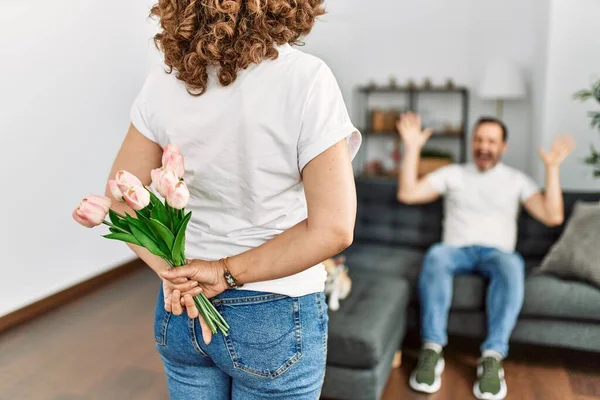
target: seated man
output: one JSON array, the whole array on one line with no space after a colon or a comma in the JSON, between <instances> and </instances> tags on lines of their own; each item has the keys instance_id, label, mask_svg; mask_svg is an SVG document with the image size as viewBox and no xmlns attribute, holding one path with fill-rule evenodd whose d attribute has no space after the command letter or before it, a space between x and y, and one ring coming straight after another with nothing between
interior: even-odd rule
<instances>
[{"instance_id":1,"label":"seated man","mask_svg":"<svg viewBox=\"0 0 600 400\"><path fill-rule=\"evenodd\" d=\"M487 337L481 348L482 354L477 371L477 380L472 391L478 399L503 399L507 392L501 360L507 356L509 337L516 323L524 297L524 260L515 250L519 204L522 203L529 213L544 224L551 226L562 224L564 217L563 199L559 181L559 166L575 146L569 135L556 139L550 151L539 151L546 168L546 192L541 194L533 180L521 172L501 163L501 159L507 148L507 129L501 121L493 118L482 118L476 124L472 140L473 162L463 165L453 165L442 168L421 179L416 175L421 149L431 134L430 130L422 130L419 116L408 112L398 121L398 129L405 146L405 153L399 178L398 200L405 203L425 203L445 195L445 212L443 228L443 243L432 246L425 256L419 280L422 337L423 345L417 366L410 378L410 386L415 390L428 393L436 392L441 387L441 376L444 366L442 351L447 342L447 324L455 275L477 273L489 279L489 285L486 302L487 320Z\"/></svg>"}]
</instances>

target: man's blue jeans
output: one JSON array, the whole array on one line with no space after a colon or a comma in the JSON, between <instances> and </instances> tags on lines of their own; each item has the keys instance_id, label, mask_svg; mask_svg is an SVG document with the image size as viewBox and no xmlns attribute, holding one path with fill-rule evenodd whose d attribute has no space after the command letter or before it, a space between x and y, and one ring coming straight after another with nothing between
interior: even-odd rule
<instances>
[{"instance_id":1,"label":"man's blue jeans","mask_svg":"<svg viewBox=\"0 0 600 400\"><path fill-rule=\"evenodd\" d=\"M155 338L158 350L163 360L171 400L256 400L260 399L289 400L315 400L319 398L324 377L327 345L327 307L323 292L299 297L292 297L276 294L236 290L229 290L212 299L214 305L232 327L227 338L220 333L213 336L212 342L208 345L203 342L198 319L189 319L186 314L175 316L164 310L163 294L160 290L155 317Z\"/></svg>"},{"instance_id":2,"label":"man's blue jeans","mask_svg":"<svg viewBox=\"0 0 600 400\"><path fill-rule=\"evenodd\" d=\"M430 248L425 257L419 280L419 289L421 313L422 337L424 342L435 343L443 346L447 345L447 331L448 315L451 303L454 276L477 273L490 280L486 300L487 324L487 337L481 348L482 351L493 350L505 357L508 352L508 343L510 335L515 325L522 306L524 294L524 261L518 253L508 253L492 248L479 246L457 247L440 244L436 244Z\"/></svg>"}]
</instances>

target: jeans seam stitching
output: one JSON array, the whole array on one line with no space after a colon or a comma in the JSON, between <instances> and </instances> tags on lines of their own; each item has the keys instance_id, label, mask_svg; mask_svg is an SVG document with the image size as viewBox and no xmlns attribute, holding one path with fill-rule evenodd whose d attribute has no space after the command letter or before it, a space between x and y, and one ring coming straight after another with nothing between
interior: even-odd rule
<instances>
[{"instance_id":1,"label":"jeans seam stitching","mask_svg":"<svg viewBox=\"0 0 600 400\"><path fill-rule=\"evenodd\" d=\"M322 343L324 354L324 371L325 371L327 363L327 349L328 333L327 328L325 325L325 308L322 306L325 300L321 292L317 297L317 301L320 314L320 320L321 328L323 331L322 339ZM325 373L324 373L322 383L324 382L325 377Z\"/></svg>"},{"instance_id":2,"label":"jeans seam stitching","mask_svg":"<svg viewBox=\"0 0 600 400\"><path fill-rule=\"evenodd\" d=\"M164 317L162 319L161 325L160 336L159 338L155 338L157 344L162 346L166 346L167 344L167 330L168 324L172 313L166 312Z\"/></svg>"},{"instance_id":3,"label":"jeans seam stitching","mask_svg":"<svg viewBox=\"0 0 600 400\"><path fill-rule=\"evenodd\" d=\"M296 349L296 353L302 354L302 332L300 316L301 316L301 304L299 298L295 298L294 317L294 321L296 338L297 344Z\"/></svg>"},{"instance_id":4,"label":"jeans seam stitching","mask_svg":"<svg viewBox=\"0 0 600 400\"><path fill-rule=\"evenodd\" d=\"M227 352L232 362L232 364L236 369L238 364L237 359L238 359L237 354L233 348L230 337L228 336L222 335L224 343L228 351ZM221 304L215 302L219 312L222 314L224 306Z\"/></svg>"}]
</instances>

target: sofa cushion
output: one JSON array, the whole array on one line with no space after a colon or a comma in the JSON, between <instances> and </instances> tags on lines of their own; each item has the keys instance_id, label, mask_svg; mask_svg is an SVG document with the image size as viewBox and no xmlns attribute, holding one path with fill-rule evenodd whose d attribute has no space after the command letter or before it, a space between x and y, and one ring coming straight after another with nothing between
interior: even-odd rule
<instances>
[{"instance_id":1,"label":"sofa cushion","mask_svg":"<svg viewBox=\"0 0 600 400\"><path fill-rule=\"evenodd\" d=\"M464 275L455 277L453 288L453 294L451 306L451 310L485 310L485 298L487 286L487 282L481 275Z\"/></svg>"},{"instance_id":2,"label":"sofa cushion","mask_svg":"<svg viewBox=\"0 0 600 400\"><path fill-rule=\"evenodd\" d=\"M424 252L413 248L387 245L383 244L355 243L343 253L346 255L346 263L349 268L351 273L354 271L361 273L387 274L398 277L406 278L411 284L416 281L420 270Z\"/></svg>"},{"instance_id":3,"label":"sofa cushion","mask_svg":"<svg viewBox=\"0 0 600 400\"><path fill-rule=\"evenodd\" d=\"M328 365L335 365L353 368L371 368L377 365L385 353L385 348L395 335L396 330L405 329L406 312L408 305L408 283L403 279L373 274L356 274L352 275L353 283L351 294L347 299L341 301L339 310L329 312Z\"/></svg>"},{"instance_id":4,"label":"sofa cushion","mask_svg":"<svg viewBox=\"0 0 600 400\"><path fill-rule=\"evenodd\" d=\"M353 273L367 273L377 275L385 274L390 276L401 277L409 283L410 304L418 304L418 282L424 251L407 247L377 244L365 244L357 243L344 252L346 256L346 263L350 270L350 276L354 280ZM479 310L483 309L486 283L484 279L476 275L456 276L454 283L454 291L451 309L465 310L474 309Z\"/></svg>"},{"instance_id":5,"label":"sofa cushion","mask_svg":"<svg viewBox=\"0 0 600 400\"><path fill-rule=\"evenodd\" d=\"M573 279L589 283L600 289L600 233L600 202L588 203L578 202L572 215L561 237L544 259L539 271L546 274L550 274L567 279Z\"/></svg>"},{"instance_id":6,"label":"sofa cushion","mask_svg":"<svg viewBox=\"0 0 600 400\"><path fill-rule=\"evenodd\" d=\"M535 317L545 317L575 320L584 320L600 322L600 290L588 284L579 282L562 280L562 279L546 275L532 275L526 279L525 299L521 314L522 316Z\"/></svg>"}]
</instances>

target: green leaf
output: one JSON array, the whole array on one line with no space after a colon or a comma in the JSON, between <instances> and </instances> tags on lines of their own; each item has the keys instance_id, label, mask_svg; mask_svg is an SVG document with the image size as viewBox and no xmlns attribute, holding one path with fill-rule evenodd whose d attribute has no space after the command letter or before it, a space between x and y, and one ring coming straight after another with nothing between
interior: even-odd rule
<instances>
[{"instance_id":1,"label":"green leaf","mask_svg":"<svg viewBox=\"0 0 600 400\"><path fill-rule=\"evenodd\" d=\"M167 242L162 239L162 235L157 229L150 219L136 211L136 213L138 220L143 222L145 226L152 234L151 238L157 243L163 253L168 255L171 253L172 243Z\"/></svg>"},{"instance_id":2,"label":"green leaf","mask_svg":"<svg viewBox=\"0 0 600 400\"><path fill-rule=\"evenodd\" d=\"M600 102L600 80L598 80L593 86L592 90L597 101Z\"/></svg>"},{"instance_id":3,"label":"green leaf","mask_svg":"<svg viewBox=\"0 0 600 400\"><path fill-rule=\"evenodd\" d=\"M177 230L177 234L175 238L174 244L171 252L172 258L177 265L181 265L185 264L185 236L187 225L191 217L191 211L185 217L180 225L179 229Z\"/></svg>"},{"instance_id":4,"label":"green leaf","mask_svg":"<svg viewBox=\"0 0 600 400\"><path fill-rule=\"evenodd\" d=\"M188 215L191 215L191 210L187 215L185 214L184 214L181 216L179 224L177 225L175 230L174 231L178 233L184 220L188 217Z\"/></svg>"},{"instance_id":5,"label":"green leaf","mask_svg":"<svg viewBox=\"0 0 600 400\"><path fill-rule=\"evenodd\" d=\"M593 95L591 91L587 90L583 90L576 92L573 96L573 98L577 100L584 101L592 97Z\"/></svg>"},{"instance_id":6,"label":"green leaf","mask_svg":"<svg viewBox=\"0 0 600 400\"><path fill-rule=\"evenodd\" d=\"M174 242L176 238L169 228L159 221L151 217L150 222L153 227L155 232L156 232L169 248L170 252L173 247Z\"/></svg>"},{"instance_id":7,"label":"green leaf","mask_svg":"<svg viewBox=\"0 0 600 400\"><path fill-rule=\"evenodd\" d=\"M151 212L150 208L151 209L150 202L149 206L146 207L138 211L134 211L136 212L136 215L142 215L148 218L150 217Z\"/></svg>"},{"instance_id":8,"label":"green leaf","mask_svg":"<svg viewBox=\"0 0 600 400\"><path fill-rule=\"evenodd\" d=\"M148 236L155 242L158 238L152 233L150 229L145 222L144 219L146 220L148 219L136 212L136 216L138 216L138 220L134 218L128 214L126 214L126 220L130 228L134 226L139 230L140 230ZM133 230L130 231L133 233Z\"/></svg>"},{"instance_id":9,"label":"green leaf","mask_svg":"<svg viewBox=\"0 0 600 400\"><path fill-rule=\"evenodd\" d=\"M600 112L590 112L589 114L591 118L591 127L594 128L597 126L600 128Z\"/></svg>"},{"instance_id":10,"label":"green leaf","mask_svg":"<svg viewBox=\"0 0 600 400\"><path fill-rule=\"evenodd\" d=\"M168 257L160 248L156 242L150 237L143 232L134 225L131 226L132 233L141 245L147 249L153 254L158 256L164 258Z\"/></svg>"},{"instance_id":11,"label":"green leaf","mask_svg":"<svg viewBox=\"0 0 600 400\"><path fill-rule=\"evenodd\" d=\"M169 216L163 204L159 202L159 205L155 205L151 212L150 217L151 218L157 220L167 227L169 226L170 222Z\"/></svg>"},{"instance_id":12,"label":"green leaf","mask_svg":"<svg viewBox=\"0 0 600 400\"><path fill-rule=\"evenodd\" d=\"M155 194L152 190L148 189L147 189L150 195L151 203L155 206L158 204L162 204L162 202Z\"/></svg>"},{"instance_id":13,"label":"green leaf","mask_svg":"<svg viewBox=\"0 0 600 400\"><path fill-rule=\"evenodd\" d=\"M112 234L105 235L102 237L109 239L121 241L141 246L141 244L134 236L130 234L120 233L110 233Z\"/></svg>"},{"instance_id":14,"label":"green leaf","mask_svg":"<svg viewBox=\"0 0 600 400\"><path fill-rule=\"evenodd\" d=\"M149 190L151 201L153 206L150 217L156 219L162 223L166 226L169 226L169 215L164 203L151 191Z\"/></svg>"},{"instance_id":15,"label":"green leaf","mask_svg":"<svg viewBox=\"0 0 600 400\"><path fill-rule=\"evenodd\" d=\"M124 233L122 232L117 229L113 227L109 227L109 231L112 233Z\"/></svg>"},{"instance_id":16,"label":"green leaf","mask_svg":"<svg viewBox=\"0 0 600 400\"><path fill-rule=\"evenodd\" d=\"M111 209L109 211L109 216L112 223L122 229L129 231L129 227L126 221L119 216L116 212Z\"/></svg>"},{"instance_id":17,"label":"green leaf","mask_svg":"<svg viewBox=\"0 0 600 400\"><path fill-rule=\"evenodd\" d=\"M166 205L166 209L168 213L172 226L170 227L172 228L174 232L178 232L178 228L182 220L183 219L179 217L179 210L177 210L171 207L167 204Z\"/></svg>"}]
</instances>

